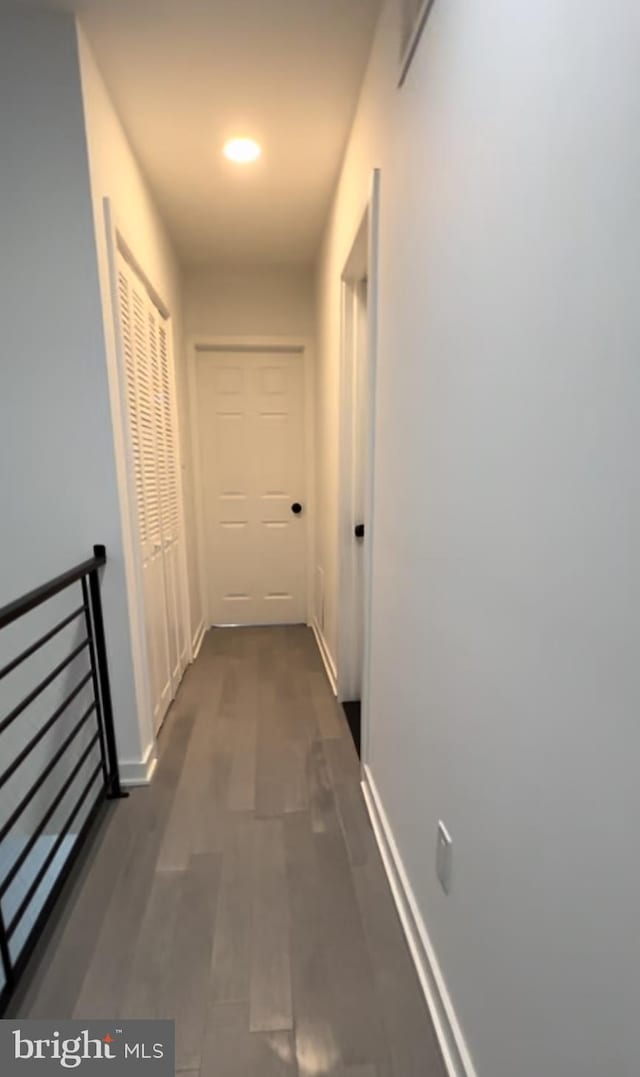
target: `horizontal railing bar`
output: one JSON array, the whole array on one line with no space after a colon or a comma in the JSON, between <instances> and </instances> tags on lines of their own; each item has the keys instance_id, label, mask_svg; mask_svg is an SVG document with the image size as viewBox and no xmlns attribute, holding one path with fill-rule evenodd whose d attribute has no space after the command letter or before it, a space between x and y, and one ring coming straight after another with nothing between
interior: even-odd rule
<instances>
[{"instance_id":1,"label":"horizontal railing bar","mask_svg":"<svg viewBox=\"0 0 640 1077\"><path fill-rule=\"evenodd\" d=\"M90 572L106 564L106 553L104 547L94 547L95 556L87 560L1 608L0 609L0 630L79 580Z\"/></svg>"},{"instance_id":2,"label":"horizontal railing bar","mask_svg":"<svg viewBox=\"0 0 640 1077\"><path fill-rule=\"evenodd\" d=\"M79 758L70 774L52 802L40 823L0 884L0 898L3 897L18 873L52 817L99 738L97 731Z\"/></svg>"},{"instance_id":3,"label":"horizontal railing bar","mask_svg":"<svg viewBox=\"0 0 640 1077\"><path fill-rule=\"evenodd\" d=\"M87 606L83 603L82 605L38 640L23 652L6 665L3 669L0 669L0 680L11 672L19 665L43 646L86 610Z\"/></svg>"},{"instance_id":4,"label":"horizontal railing bar","mask_svg":"<svg viewBox=\"0 0 640 1077\"><path fill-rule=\"evenodd\" d=\"M70 733L65 739L29 791L25 795L11 815L0 829L0 843L2 842L25 809L49 776L75 738L96 709L95 699L85 712Z\"/></svg>"},{"instance_id":5,"label":"horizontal railing bar","mask_svg":"<svg viewBox=\"0 0 640 1077\"><path fill-rule=\"evenodd\" d=\"M0 734L2 734L6 729L56 678L84 649L88 647L89 641L88 636L42 681L32 691L20 704L18 704L8 716L0 722Z\"/></svg>"},{"instance_id":6,"label":"horizontal railing bar","mask_svg":"<svg viewBox=\"0 0 640 1077\"><path fill-rule=\"evenodd\" d=\"M0 777L0 789L4 785L27 757L36 745L45 735L61 716L69 705L92 678L92 673L90 669L88 672L75 687L70 694L60 705L53 714L3 773Z\"/></svg>"},{"instance_id":7,"label":"horizontal railing bar","mask_svg":"<svg viewBox=\"0 0 640 1077\"><path fill-rule=\"evenodd\" d=\"M13 918L7 927L6 932L7 938L10 939L34 896L55 857L75 818L80 808L86 799L97 777L101 771L101 762L95 769L84 790L68 818L61 832L37 874Z\"/></svg>"}]
</instances>

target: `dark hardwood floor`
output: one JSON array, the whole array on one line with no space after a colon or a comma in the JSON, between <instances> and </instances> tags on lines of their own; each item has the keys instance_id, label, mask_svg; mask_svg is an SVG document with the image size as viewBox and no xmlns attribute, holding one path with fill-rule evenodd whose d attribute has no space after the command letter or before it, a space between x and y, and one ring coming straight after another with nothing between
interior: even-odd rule
<instances>
[{"instance_id":1,"label":"dark hardwood floor","mask_svg":"<svg viewBox=\"0 0 640 1077\"><path fill-rule=\"evenodd\" d=\"M40 947L36 967L9 1012L22 1017L175 1017L178 1072L216 1077L444 1077L445 1071L376 847L359 784L359 764L344 716L330 692L311 631L302 627L210 631L197 660L188 671L161 735L159 768L151 786L112 806L95 845L66 893L63 910Z\"/></svg>"}]
</instances>

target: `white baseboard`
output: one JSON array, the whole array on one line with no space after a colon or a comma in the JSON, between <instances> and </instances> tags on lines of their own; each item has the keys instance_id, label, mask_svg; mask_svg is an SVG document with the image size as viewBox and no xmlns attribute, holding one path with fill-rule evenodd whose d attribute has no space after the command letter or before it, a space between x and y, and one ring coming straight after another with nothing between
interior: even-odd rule
<instances>
[{"instance_id":1,"label":"white baseboard","mask_svg":"<svg viewBox=\"0 0 640 1077\"><path fill-rule=\"evenodd\" d=\"M311 624L327 675L334 694L337 696L337 674L336 667L323 634L319 626L315 617L314 617Z\"/></svg>"},{"instance_id":2,"label":"white baseboard","mask_svg":"<svg viewBox=\"0 0 640 1077\"><path fill-rule=\"evenodd\" d=\"M387 817L369 768L364 765L362 788L376 838L398 913L432 1019L449 1077L478 1077L476 1072L432 945L405 870Z\"/></svg>"},{"instance_id":3,"label":"white baseboard","mask_svg":"<svg viewBox=\"0 0 640 1077\"><path fill-rule=\"evenodd\" d=\"M138 761L120 762L119 766L121 786L126 787L148 786L151 782L158 762L156 742L154 742L149 748L144 760Z\"/></svg>"},{"instance_id":4,"label":"white baseboard","mask_svg":"<svg viewBox=\"0 0 640 1077\"><path fill-rule=\"evenodd\" d=\"M195 633L192 643L192 650L193 662L197 657L203 641L206 630L204 619L198 627Z\"/></svg>"}]
</instances>

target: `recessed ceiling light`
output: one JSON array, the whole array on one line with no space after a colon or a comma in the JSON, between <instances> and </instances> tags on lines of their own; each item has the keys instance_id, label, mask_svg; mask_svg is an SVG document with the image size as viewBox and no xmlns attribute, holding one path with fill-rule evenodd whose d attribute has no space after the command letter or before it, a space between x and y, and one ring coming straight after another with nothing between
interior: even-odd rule
<instances>
[{"instance_id":1,"label":"recessed ceiling light","mask_svg":"<svg viewBox=\"0 0 640 1077\"><path fill-rule=\"evenodd\" d=\"M259 158L262 152L261 147L254 139L244 138L234 138L228 141L224 146L223 150L225 157L234 162L243 164L253 162Z\"/></svg>"}]
</instances>

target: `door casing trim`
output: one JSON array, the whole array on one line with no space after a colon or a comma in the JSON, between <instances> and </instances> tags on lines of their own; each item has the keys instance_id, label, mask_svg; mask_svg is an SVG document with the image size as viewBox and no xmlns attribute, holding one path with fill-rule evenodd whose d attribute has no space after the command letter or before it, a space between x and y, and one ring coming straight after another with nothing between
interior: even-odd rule
<instances>
[{"instance_id":1,"label":"door casing trim","mask_svg":"<svg viewBox=\"0 0 640 1077\"><path fill-rule=\"evenodd\" d=\"M364 268L367 280L367 324L368 414L367 473L365 477L364 626L361 703L361 759L364 767L370 759L370 740L369 695L372 605L372 574L374 543L374 494L376 403L379 220L380 210L380 169L373 169L369 189L344 265L341 278L340 440L339 451L338 530L337 659L337 694L339 700L346 701L353 674L355 645L351 628L354 618L353 565L352 553L354 512L354 497L352 472L353 450L353 406L352 377L355 358L354 337L347 307L353 300L355 284L361 269L355 270L353 264L361 261L357 248L366 229L366 253Z\"/></svg>"}]
</instances>

